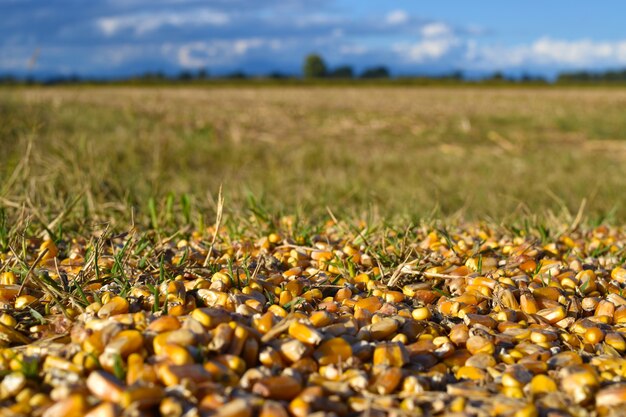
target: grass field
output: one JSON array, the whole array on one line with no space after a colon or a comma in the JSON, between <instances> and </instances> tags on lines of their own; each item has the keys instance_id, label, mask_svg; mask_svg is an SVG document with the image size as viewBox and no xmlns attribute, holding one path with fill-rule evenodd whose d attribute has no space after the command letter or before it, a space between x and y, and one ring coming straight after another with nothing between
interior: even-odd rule
<instances>
[{"instance_id":1,"label":"grass field","mask_svg":"<svg viewBox=\"0 0 626 417\"><path fill-rule=\"evenodd\" d=\"M69 212L84 218L113 221L123 228L131 222L131 213L144 224L149 224L149 202L153 197L156 208L165 209L168 194L177 204L181 197L189 201L195 219L200 212L213 219L217 189L223 184L227 212L245 212L250 206L273 213L297 214L306 219L327 218L326 206L339 216L404 222L435 218L489 219L512 222L534 216L572 218L586 198L585 214L591 222L623 220L626 209L622 198L626 177L626 120L623 116L626 89L582 88L435 88L373 87L163 88L62 87L0 90L0 160L1 196L7 209L24 207L38 211L39 220L54 218L72 203L76 203Z\"/></svg>"},{"instance_id":2,"label":"grass field","mask_svg":"<svg viewBox=\"0 0 626 417\"><path fill-rule=\"evenodd\" d=\"M477 415L528 417L555 415L618 415L626 399L626 267L625 190L626 180L626 89L565 88L243 87L181 88L76 87L0 89L0 415L45 417L142 415L228 417L334 415L342 417Z\"/></svg>"}]
</instances>

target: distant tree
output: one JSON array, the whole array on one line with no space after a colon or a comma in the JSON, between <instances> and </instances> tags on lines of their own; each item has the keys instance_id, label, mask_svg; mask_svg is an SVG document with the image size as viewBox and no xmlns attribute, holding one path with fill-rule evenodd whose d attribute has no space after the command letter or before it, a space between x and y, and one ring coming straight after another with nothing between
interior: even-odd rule
<instances>
[{"instance_id":1,"label":"distant tree","mask_svg":"<svg viewBox=\"0 0 626 417\"><path fill-rule=\"evenodd\" d=\"M285 79L289 78L289 75L286 74L279 71L271 71L267 76L268 78L273 79Z\"/></svg>"},{"instance_id":2,"label":"distant tree","mask_svg":"<svg viewBox=\"0 0 626 417\"><path fill-rule=\"evenodd\" d=\"M224 76L226 77L223 78L232 79L244 79L248 78L247 74L240 70L236 70L238 71L234 71Z\"/></svg>"},{"instance_id":3,"label":"distant tree","mask_svg":"<svg viewBox=\"0 0 626 417\"><path fill-rule=\"evenodd\" d=\"M352 67L348 65L345 65L334 68L329 74L329 77L334 78L338 78L349 79L354 77L354 72Z\"/></svg>"},{"instance_id":4,"label":"distant tree","mask_svg":"<svg viewBox=\"0 0 626 417\"><path fill-rule=\"evenodd\" d=\"M505 79L504 73L500 71L496 71L489 77L488 78L489 80L496 81L504 81Z\"/></svg>"},{"instance_id":5,"label":"distant tree","mask_svg":"<svg viewBox=\"0 0 626 417\"><path fill-rule=\"evenodd\" d=\"M189 81L193 79L194 77L194 76L191 71L184 70L180 72L178 76L178 79L182 81Z\"/></svg>"},{"instance_id":6,"label":"distant tree","mask_svg":"<svg viewBox=\"0 0 626 417\"><path fill-rule=\"evenodd\" d=\"M8 85L17 84L18 82L18 80L14 75L10 74L7 74L0 76L0 84L10 84Z\"/></svg>"},{"instance_id":7,"label":"distant tree","mask_svg":"<svg viewBox=\"0 0 626 417\"><path fill-rule=\"evenodd\" d=\"M377 67L373 67L365 69L363 73L361 74L361 78L389 78L390 76L389 70L384 66L375 66Z\"/></svg>"},{"instance_id":8,"label":"distant tree","mask_svg":"<svg viewBox=\"0 0 626 417\"><path fill-rule=\"evenodd\" d=\"M309 54L305 59L303 65L302 71L305 78L321 78L325 76L327 72L327 68L325 63L321 56L314 54Z\"/></svg>"},{"instance_id":9,"label":"distant tree","mask_svg":"<svg viewBox=\"0 0 626 417\"><path fill-rule=\"evenodd\" d=\"M534 75L524 72L521 76L519 80L520 82L525 83L545 83L546 81L542 76L538 75Z\"/></svg>"},{"instance_id":10,"label":"distant tree","mask_svg":"<svg viewBox=\"0 0 626 417\"><path fill-rule=\"evenodd\" d=\"M456 80L460 81L464 79L464 75L462 71L460 70L454 70L449 76L450 79Z\"/></svg>"},{"instance_id":11,"label":"distant tree","mask_svg":"<svg viewBox=\"0 0 626 417\"><path fill-rule=\"evenodd\" d=\"M136 77L137 79L145 81L161 81L166 79L167 78L165 74L164 73L160 71L152 72L148 71Z\"/></svg>"},{"instance_id":12,"label":"distant tree","mask_svg":"<svg viewBox=\"0 0 626 417\"><path fill-rule=\"evenodd\" d=\"M557 82L575 83L600 82L626 82L626 69L622 70L609 70L602 72L579 71L571 72L564 72L559 74L557 78Z\"/></svg>"},{"instance_id":13,"label":"distant tree","mask_svg":"<svg viewBox=\"0 0 626 417\"><path fill-rule=\"evenodd\" d=\"M199 69L196 76L197 78L203 80L209 78L209 73L207 69L206 68L202 68L200 69Z\"/></svg>"}]
</instances>

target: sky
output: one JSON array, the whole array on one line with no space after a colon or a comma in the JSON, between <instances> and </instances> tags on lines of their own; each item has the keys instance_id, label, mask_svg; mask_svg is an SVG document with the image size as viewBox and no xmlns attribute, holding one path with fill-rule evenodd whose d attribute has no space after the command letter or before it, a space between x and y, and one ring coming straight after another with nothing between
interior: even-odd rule
<instances>
[{"instance_id":1,"label":"sky","mask_svg":"<svg viewBox=\"0 0 626 417\"><path fill-rule=\"evenodd\" d=\"M521 2L486 0L481 1L453 0L425 1L417 0L39 0L0 0L0 73L41 76L68 75L115 77L158 71L174 74L184 70L195 71L205 68L210 74L221 75L241 71L251 75L261 75L276 71L299 76L304 58L309 53L320 54L330 68L349 64L358 72L373 66L384 65L395 75L430 75L461 71L471 76L501 71L511 75L528 74L552 77L560 71L626 69L626 2L615 0L596 2L573 0L528 1Z\"/></svg>"}]
</instances>

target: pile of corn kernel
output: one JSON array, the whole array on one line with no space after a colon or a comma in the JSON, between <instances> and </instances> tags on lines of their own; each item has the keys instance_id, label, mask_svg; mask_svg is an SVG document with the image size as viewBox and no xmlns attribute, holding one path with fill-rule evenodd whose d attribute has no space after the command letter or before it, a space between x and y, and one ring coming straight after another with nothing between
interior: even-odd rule
<instances>
[{"instance_id":1,"label":"pile of corn kernel","mask_svg":"<svg viewBox=\"0 0 626 417\"><path fill-rule=\"evenodd\" d=\"M136 232L59 242L37 239L25 240L21 252L11 251L0 256L0 416L218 416L222 417L341 416L571 416L618 415L626 403L626 314L625 232L619 228L600 227L562 231L549 238L480 224L461 225L447 230L424 226L402 233L390 230L373 237L330 222L317 234L301 240L278 233L232 240L222 231L212 240L211 229L181 237L155 239L148 246Z\"/></svg>"}]
</instances>

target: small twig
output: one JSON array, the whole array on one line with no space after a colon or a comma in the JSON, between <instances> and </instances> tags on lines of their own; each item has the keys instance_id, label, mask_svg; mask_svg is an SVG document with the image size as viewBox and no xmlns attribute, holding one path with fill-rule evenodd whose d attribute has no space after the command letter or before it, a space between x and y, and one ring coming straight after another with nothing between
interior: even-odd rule
<instances>
[{"instance_id":1,"label":"small twig","mask_svg":"<svg viewBox=\"0 0 626 417\"><path fill-rule=\"evenodd\" d=\"M261 342L267 343L279 335L288 330L288 329L292 322L296 320L295 318L289 316L280 322L271 328L266 334L261 337Z\"/></svg>"},{"instance_id":2,"label":"small twig","mask_svg":"<svg viewBox=\"0 0 626 417\"><path fill-rule=\"evenodd\" d=\"M7 199L3 197L0 197L0 203L1 203L6 206L15 208L19 208L18 209L22 207L22 205Z\"/></svg>"},{"instance_id":3,"label":"small twig","mask_svg":"<svg viewBox=\"0 0 626 417\"><path fill-rule=\"evenodd\" d=\"M464 276L456 275L443 274L423 271L406 270L401 272L405 274L423 276L428 278L447 279L455 279L464 278Z\"/></svg>"},{"instance_id":4,"label":"small twig","mask_svg":"<svg viewBox=\"0 0 626 417\"><path fill-rule=\"evenodd\" d=\"M580 206L577 213L576 217L570 226L569 229L570 232L576 230L582 220L585 208L586 208L587 199L583 198Z\"/></svg>"},{"instance_id":5,"label":"small twig","mask_svg":"<svg viewBox=\"0 0 626 417\"><path fill-rule=\"evenodd\" d=\"M17 296L20 296L24 288L27 281L32 273L34 269L39 263L44 256L48 253L49 249L45 248L38 256L35 261L30 267L22 282L22 283L18 291ZM19 258L17 254L13 249L12 247L10 248L16 258L20 259Z\"/></svg>"},{"instance_id":6,"label":"small twig","mask_svg":"<svg viewBox=\"0 0 626 417\"><path fill-rule=\"evenodd\" d=\"M217 211L216 216L215 229L214 234L205 259L203 263L203 267L207 267L209 263L213 248L216 241L219 230L221 224L223 211L224 199L222 195L222 186L220 186L218 194Z\"/></svg>"},{"instance_id":7,"label":"small twig","mask_svg":"<svg viewBox=\"0 0 626 417\"><path fill-rule=\"evenodd\" d=\"M407 266L412 265L418 262L418 260L413 261L411 262L407 262L409 257L410 257L411 253L409 251L409 253L405 259L396 269L388 281L387 284L388 287L392 287L395 286L395 285L403 271L403 269Z\"/></svg>"},{"instance_id":8,"label":"small twig","mask_svg":"<svg viewBox=\"0 0 626 417\"><path fill-rule=\"evenodd\" d=\"M18 331L0 322L0 329L3 331L0 331L0 338L3 342L12 343L16 341L25 345L31 344L31 340ZM15 349L14 347L10 349Z\"/></svg>"},{"instance_id":9,"label":"small twig","mask_svg":"<svg viewBox=\"0 0 626 417\"><path fill-rule=\"evenodd\" d=\"M262 262L261 263L260 259L257 259L257 264L256 262L255 268L251 276L250 280L253 281L254 281L259 271L260 271Z\"/></svg>"}]
</instances>

